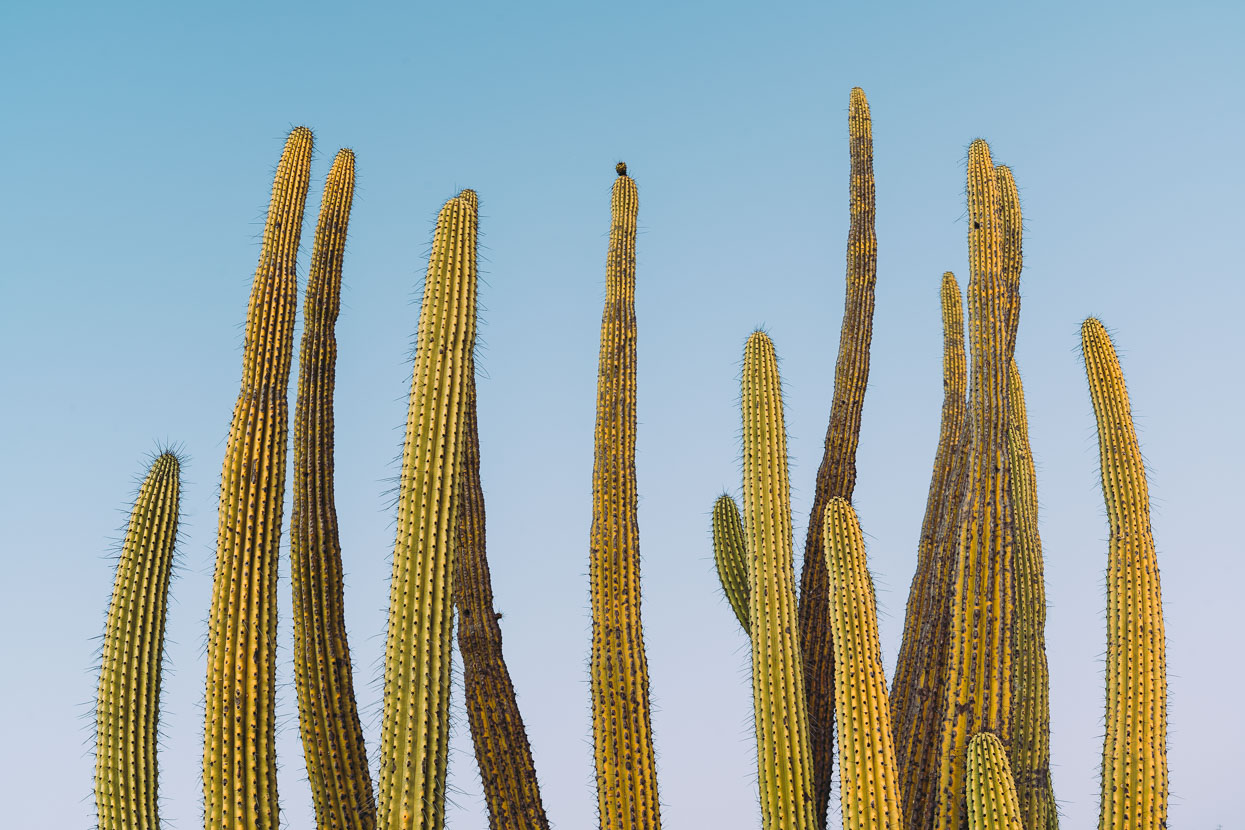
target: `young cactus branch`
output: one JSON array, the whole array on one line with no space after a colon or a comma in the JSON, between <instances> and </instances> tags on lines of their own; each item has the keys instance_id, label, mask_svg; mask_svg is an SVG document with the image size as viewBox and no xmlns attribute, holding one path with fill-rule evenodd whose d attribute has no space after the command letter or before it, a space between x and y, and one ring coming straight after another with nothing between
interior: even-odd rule
<instances>
[{"instance_id":1,"label":"young cactus branch","mask_svg":"<svg viewBox=\"0 0 1245 830\"><path fill-rule=\"evenodd\" d=\"M1045 825L1023 825L1016 788L1004 746L995 734L981 731L969 742L966 758L966 801L969 830L1023 830L1026 826L1034 830L1044 830Z\"/></svg>"},{"instance_id":2,"label":"young cactus branch","mask_svg":"<svg viewBox=\"0 0 1245 830\"><path fill-rule=\"evenodd\" d=\"M734 498L724 494L717 499L713 509L712 528L715 562L724 593L745 634L749 634L749 588L748 557L741 514Z\"/></svg>"}]
</instances>

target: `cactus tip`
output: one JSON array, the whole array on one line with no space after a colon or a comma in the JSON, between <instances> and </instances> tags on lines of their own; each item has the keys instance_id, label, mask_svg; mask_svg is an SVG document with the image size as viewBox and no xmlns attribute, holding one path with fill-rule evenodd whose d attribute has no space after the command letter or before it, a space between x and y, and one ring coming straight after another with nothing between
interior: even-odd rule
<instances>
[{"instance_id":1,"label":"cactus tip","mask_svg":"<svg viewBox=\"0 0 1245 830\"><path fill-rule=\"evenodd\" d=\"M627 166L625 162L620 161L616 164L616 168L617 175L621 177L627 175Z\"/></svg>"}]
</instances>

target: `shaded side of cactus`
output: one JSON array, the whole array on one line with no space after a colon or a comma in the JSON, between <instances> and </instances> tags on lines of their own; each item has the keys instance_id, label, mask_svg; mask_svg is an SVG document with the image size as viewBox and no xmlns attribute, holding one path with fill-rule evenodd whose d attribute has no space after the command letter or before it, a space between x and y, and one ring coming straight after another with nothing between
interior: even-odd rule
<instances>
[{"instance_id":1,"label":"shaded side of cactus","mask_svg":"<svg viewBox=\"0 0 1245 830\"><path fill-rule=\"evenodd\" d=\"M1008 463L1014 520L1014 569L1015 601L1013 639L1014 652L1012 714L1013 733L1010 760L1024 826L1041 830L1057 827L1057 811L1050 774L1050 740L1049 673L1045 649L1046 602L1041 541L1039 533L1036 477L1028 430L1025 400L1020 374L1013 359L1009 372Z\"/></svg>"},{"instance_id":2,"label":"shaded side of cactus","mask_svg":"<svg viewBox=\"0 0 1245 830\"><path fill-rule=\"evenodd\" d=\"M829 502L824 516L823 529L830 584L832 630L836 672L836 700L843 827L847 830L903 830L902 816L899 771L893 745L890 712L879 642L874 588L868 570L864 543L857 515L846 500L837 497Z\"/></svg>"},{"instance_id":3,"label":"shaded side of cactus","mask_svg":"<svg viewBox=\"0 0 1245 830\"><path fill-rule=\"evenodd\" d=\"M715 563L725 595L745 634L749 634L749 594L748 557L741 514L735 500L728 495L724 494L716 500L712 513L712 529Z\"/></svg>"},{"instance_id":4,"label":"shaded side of cactus","mask_svg":"<svg viewBox=\"0 0 1245 830\"><path fill-rule=\"evenodd\" d=\"M545 830L549 827L542 801L530 746L502 649L502 632L494 609L493 592L486 552L486 516L481 477L474 372L469 373L461 468L458 491L453 586L454 598L458 613L457 638L462 661L467 716L487 804L490 830Z\"/></svg>"},{"instance_id":5,"label":"shaded side of cactus","mask_svg":"<svg viewBox=\"0 0 1245 830\"><path fill-rule=\"evenodd\" d=\"M380 826L388 830L440 830L444 824L449 715L452 607L452 563L455 523L455 505L463 441L463 427L476 330L476 311L478 202L474 191L465 190L445 203L438 216L421 303L399 485L397 528L390 593L385 662L378 800Z\"/></svg>"},{"instance_id":6,"label":"shaded side of cactus","mask_svg":"<svg viewBox=\"0 0 1245 830\"><path fill-rule=\"evenodd\" d=\"M1014 354L1019 322L1020 302L1020 285L1023 262L1023 237L1022 216L1017 186L1011 168L999 164L995 169L995 179L998 195L998 209L1001 226L1000 254L1002 279L1008 296L1006 324L1006 354Z\"/></svg>"},{"instance_id":7,"label":"shaded side of cactus","mask_svg":"<svg viewBox=\"0 0 1245 830\"><path fill-rule=\"evenodd\" d=\"M97 699L94 792L99 830L159 830L157 748L161 672L169 582L173 564L179 516L180 462L172 452L163 452L152 463L135 500L120 551L105 627Z\"/></svg>"},{"instance_id":8,"label":"shaded side of cactus","mask_svg":"<svg viewBox=\"0 0 1245 830\"><path fill-rule=\"evenodd\" d=\"M1166 826L1168 794L1165 641L1159 573L1151 525L1147 481L1122 370L1107 331L1098 319L1088 318L1082 326L1082 346L1099 439L1101 478L1110 530L1107 579L1106 709L1099 830L1157 830Z\"/></svg>"},{"instance_id":9,"label":"shaded side of cactus","mask_svg":"<svg viewBox=\"0 0 1245 830\"><path fill-rule=\"evenodd\" d=\"M971 280L968 289L969 343L971 352L968 481L961 510L959 550L952 604L950 661L940 754L938 809L935 827L939 830L959 830L964 824L965 751L970 737L980 731L994 731L1006 745L1010 739L1012 660L1012 557L1005 490L1008 354L1011 291L1004 280L1002 262L1003 232L995 170L985 141L975 139L969 150L967 184Z\"/></svg>"},{"instance_id":10,"label":"shaded side of cactus","mask_svg":"<svg viewBox=\"0 0 1245 830\"><path fill-rule=\"evenodd\" d=\"M284 496L288 418L287 390L292 357L296 293L296 259L309 180L313 139L310 131L300 126L291 132L276 171L260 257L251 293L246 322L241 389L234 410L222 469L216 559L208 633L203 772L205 828L242 827L251 830L276 830L278 823L275 741L275 665L277 609L277 568Z\"/></svg>"},{"instance_id":11,"label":"shaded side of cactus","mask_svg":"<svg viewBox=\"0 0 1245 830\"><path fill-rule=\"evenodd\" d=\"M746 343L742 380L743 452L743 512L749 557L752 676L761 812L764 830L810 830L815 827L812 760L797 631L787 450L780 382L773 344L763 332L754 332Z\"/></svg>"},{"instance_id":12,"label":"shaded side of cactus","mask_svg":"<svg viewBox=\"0 0 1245 830\"><path fill-rule=\"evenodd\" d=\"M834 680L833 649L829 635L828 578L822 546L821 521L827 502L835 496L851 500L856 478L855 459L868 374L877 260L875 225L876 208L870 111L864 91L853 87L849 100L850 182L850 223L847 246L846 295L835 374L834 395L823 455L817 476L800 581L799 629L815 770L814 807L819 828L825 828L833 756Z\"/></svg>"},{"instance_id":13,"label":"shaded side of cactus","mask_svg":"<svg viewBox=\"0 0 1245 830\"><path fill-rule=\"evenodd\" d=\"M1016 787L1003 744L992 732L980 732L968 744L966 759L966 800L969 830L1024 830L1025 826L1041 830L1045 825L1027 825L1022 822Z\"/></svg>"},{"instance_id":14,"label":"shaded side of cactus","mask_svg":"<svg viewBox=\"0 0 1245 830\"><path fill-rule=\"evenodd\" d=\"M595 767L600 828L610 830L654 830L661 827L649 703L649 685L640 614L640 571L635 460L636 422L636 382L635 247L638 192L634 181L620 162L611 198L611 225L606 273L606 295L601 331L594 445L593 500L589 568L593 625L590 663Z\"/></svg>"},{"instance_id":15,"label":"shaded side of cactus","mask_svg":"<svg viewBox=\"0 0 1245 830\"><path fill-rule=\"evenodd\" d=\"M333 399L337 347L334 330L340 306L344 251L355 180L353 151L343 149L337 153L326 182L315 235L306 294L293 431L294 466L290 548L294 630L294 662L301 737L317 823L320 830L370 830L376 825L376 809L364 739L357 708L345 622L342 561L334 492L334 416Z\"/></svg>"}]
</instances>

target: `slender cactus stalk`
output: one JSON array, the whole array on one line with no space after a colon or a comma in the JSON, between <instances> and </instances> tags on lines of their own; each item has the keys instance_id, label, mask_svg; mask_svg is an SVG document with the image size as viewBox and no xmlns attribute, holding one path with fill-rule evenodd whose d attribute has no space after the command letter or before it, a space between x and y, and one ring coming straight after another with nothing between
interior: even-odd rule
<instances>
[{"instance_id":1,"label":"slender cactus stalk","mask_svg":"<svg viewBox=\"0 0 1245 830\"><path fill-rule=\"evenodd\" d=\"M255 275L247 315L241 388L234 411L222 469L216 561L208 634L203 771L205 829L240 828L247 830L276 830L278 823L275 742L275 660L277 611L277 566L284 498L288 417L287 391L292 357L296 291L296 259L309 180L313 138L309 129L297 127L290 134L276 172L258 268Z\"/></svg>"},{"instance_id":2,"label":"slender cactus stalk","mask_svg":"<svg viewBox=\"0 0 1245 830\"><path fill-rule=\"evenodd\" d=\"M153 461L135 500L119 556L103 641L96 711L96 740L94 792L99 830L159 830L157 744L162 661L168 591L178 527L180 488L180 462L173 452L163 452Z\"/></svg>"},{"instance_id":3,"label":"slender cactus stalk","mask_svg":"<svg viewBox=\"0 0 1245 830\"><path fill-rule=\"evenodd\" d=\"M733 498L725 494L716 500L713 510L712 528L715 562L724 592L745 634L749 634L749 589L748 556L742 519L738 506Z\"/></svg>"},{"instance_id":4,"label":"slender cactus stalk","mask_svg":"<svg viewBox=\"0 0 1245 830\"><path fill-rule=\"evenodd\" d=\"M1026 825L1022 823L1016 788L1003 744L994 733L980 732L969 742L966 759L967 771L967 809L969 830L1024 830L1025 826L1039 830L1045 825Z\"/></svg>"},{"instance_id":5,"label":"slender cactus stalk","mask_svg":"<svg viewBox=\"0 0 1245 830\"><path fill-rule=\"evenodd\" d=\"M446 203L438 216L420 310L399 488L397 528L391 584L386 651L379 786L379 826L387 830L440 830L444 825L449 716L452 607L452 555L466 403L475 340L477 267L476 259L478 203L475 192L466 189Z\"/></svg>"}]
</instances>

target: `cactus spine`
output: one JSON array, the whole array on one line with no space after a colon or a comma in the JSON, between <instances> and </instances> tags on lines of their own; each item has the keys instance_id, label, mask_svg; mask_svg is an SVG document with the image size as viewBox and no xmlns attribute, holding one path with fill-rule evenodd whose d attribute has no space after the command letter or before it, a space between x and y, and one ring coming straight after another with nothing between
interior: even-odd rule
<instances>
[{"instance_id":1,"label":"cactus spine","mask_svg":"<svg viewBox=\"0 0 1245 830\"><path fill-rule=\"evenodd\" d=\"M458 641L462 662L467 714L488 808L490 830L547 830L548 826L529 744L511 680L502 652L502 633L494 610L492 585L486 555L485 503L481 480L474 372L469 370L458 496L453 588L458 614Z\"/></svg>"},{"instance_id":2,"label":"cactus spine","mask_svg":"<svg viewBox=\"0 0 1245 830\"><path fill-rule=\"evenodd\" d=\"M376 823L375 804L364 741L355 699L350 655L345 628L341 551L334 499L333 418L336 348L334 329L340 305L343 257L354 186L354 154L345 149L338 152L327 179L316 230L305 303L294 426L294 464L290 554L294 620L294 658L300 729L318 827L322 830L371 830Z\"/></svg>"},{"instance_id":3,"label":"cactus spine","mask_svg":"<svg viewBox=\"0 0 1245 830\"><path fill-rule=\"evenodd\" d=\"M892 739L891 719L879 643L874 592L867 565L864 542L856 514L846 499L834 498L828 504L822 525L829 577L836 676L836 716L839 727L839 749L843 829L848 830L903 830L898 770Z\"/></svg>"},{"instance_id":4,"label":"cactus spine","mask_svg":"<svg viewBox=\"0 0 1245 830\"><path fill-rule=\"evenodd\" d=\"M222 827L273 830L278 827L276 782L274 653L276 644L276 579L284 493L288 415L287 390L292 355L296 291L296 258L309 179L313 138L309 129L297 127L290 134L276 172L261 253L247 311L241 388L234 411L222 469L216 562L209 619L203 772L205 828L215 830Z\"/></svg>"},{"instance_id":5,"label":"cactus spine","mask_svg":"<svg viewBox=\"0 0 1245 830\"><path fill-rule=\"evenodd\" d=\"M748 557L741 514L734 498L724 494L716 500L713 510L712 527L715 562L725 595L745 633L749 634L749 590Z\"/></svg>"},{"instance_id":6,"label":"cactus spine","mask_svg":"<svg viewBox=\"0 0 1245 830\"><path fill-rule=\"evenodd\" d=\"M386 640L379 789L379 825L387 830L439 830L443 827L449 708L452 607L452 549L466 397L476 326L476 252L478 203L475 192L466 189L443 205L437 220L420 309L399 487L397 524Z\"/></svg>"},{"instance_id":7,"label":"cactus spine","mask_svg":"<svg viewBox=\"0 0 1245 830\"><path fill-rule=\"evenodd\" d=\"M172 452L164 452L155 459L139 489L121 548L105 627L97 698L94 792L99 830L159 830L158 811L157 732L167 599L179 518L180 462Z\"/></svg>"},{"instance_id":8,"label":"cactus spine","mask_svg":"<svg viewBox=\"0 0 1245 830\"><path fill-rule=\"evenodd\" d=\"M743 509L749 557L752 678L762 821L765 830L810 830L815 827L812 759L801 664L798 651L787 450L779 375L773 344L763 332L753 332L746 343L742 381L743 449Z\"/></svg>"},{"instance_id":9,"label":"cactus spine","mask_svg":"<svg viewBox=\"0 0 1245 830\"><path fill-rule=\"evenodd\" d=\"M1016 788L1004 747L996 735L989 732L980 732L969 742L966 759L967 771L967 809L969 830L1024 830ZM1027 825L1036 830L1041 830L1045 825Z\"/></svg>"},{"instance_id":10,"label":"cactus spine","mask_svg":"<svg viewBox=\"0 0 1245 830\"><path fill-rule=\"evenodd\" d=\"M831 764L833 756L834 681L833 648L829 635L829 594L820 523L828 501L835 496L851 500L856 477L855 459L868 374L877 259L875 225L876 209L870 112L864 91L854 87L849 97L850 177L850 224L847 247L846 295L835 375L834 396L822 460L818 470L800 584L799 630L814 762L814 806L818 827L824 828L831 781Z\"/></svg>"},{"instance_id":11,"label":"cactus spine","mask_svg":"<svg viewBox=\"0 0 1245 830\"><path fill-rule=\"evenodd\" d=\"M627 175L626 165L619 162L611 200L611 225L606 273L606 297L601 330L594 447L593 500L589 564L592 616L591 679L595 768L600 826L604 830L657 830L660 818L649 704L648 675L641 622L636 473L635 469L636 401L635 245L638 195L634 180Z\"/></svg>"},{"instance_id":12,"label":"cactus spine","mask_svg":"<svg viewBox=\"0 0 1245 830\"><path fill-rule=\"evenodd\" d=\"M1166 752L1166 693L1165 644L1159 575L1150 519L1147 481L1120 363L1103 324L1091 317L1082 324L1082 346L1099 439L1101 478L1110 529L1107 581L1106 709L1099 830L1157 830L1166 826L1168 783Z\"/></svg>"}]
</instances>

